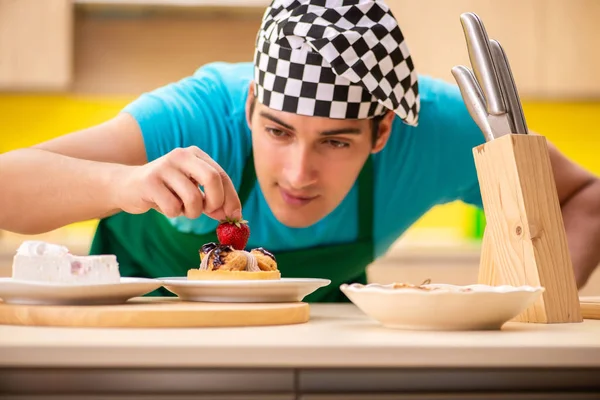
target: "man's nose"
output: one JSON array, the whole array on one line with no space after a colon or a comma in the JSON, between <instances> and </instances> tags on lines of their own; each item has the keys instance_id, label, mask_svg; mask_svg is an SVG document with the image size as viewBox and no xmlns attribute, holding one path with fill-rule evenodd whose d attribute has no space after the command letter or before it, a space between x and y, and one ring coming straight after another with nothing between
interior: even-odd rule
<instances>
[{"instance_id":1,"label":"man's nose","mask_svg":"<svg viewBox=\"0 0 600 400\"><path fill-rule=\"evenodd\" d=\"M315 160L309 149L301 147L295 147L288 156L285 171L286 179L293 189L301 189L309 186L313 184L317 181L318 171Z\"/></svg>"}]
</instances>

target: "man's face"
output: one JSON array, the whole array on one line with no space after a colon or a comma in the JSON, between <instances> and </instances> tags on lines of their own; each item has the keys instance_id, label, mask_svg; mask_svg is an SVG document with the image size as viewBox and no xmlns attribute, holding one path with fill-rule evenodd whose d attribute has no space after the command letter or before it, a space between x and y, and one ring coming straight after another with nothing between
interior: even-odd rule
<instances>
[{"instance_id":1,"label":"man's face","mask_svg":"<svg viewBox=\"0 0 600 400\"><path fill-rule=\"evenodd\" d=\"M252 131L252 139L256 172L261 189L270 208L277 219L285 225L298 228L312 225L322 219L337 207L352 187L366 160L370 153L378 151L384 146L389 134L393 114L386 116L380 125L378 139L374 146L372 131L373 122L367 119L357 120L342 120L319 117L311 117L273 110L254 100L251 89L247 108L249 125Z\"/></svg>"}]
</instances>

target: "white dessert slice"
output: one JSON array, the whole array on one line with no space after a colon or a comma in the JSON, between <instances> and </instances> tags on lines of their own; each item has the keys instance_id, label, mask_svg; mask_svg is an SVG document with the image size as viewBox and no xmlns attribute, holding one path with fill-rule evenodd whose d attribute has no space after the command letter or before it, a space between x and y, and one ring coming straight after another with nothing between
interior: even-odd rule
<instances>
[{"instance_id":1,"label":"white dessert slice","mask_svg":"<svg viewBox=\"0 0 600 400\"><path fill-rule=\"evenodd\" d=\"M13 279L41 282L71 284L95 284L120 283L120 275L118 263L115 255L81 256L72 255L66 247L39 241L26 241L21 244L13 260L12 275Z\"/></svg>"}]
</instances>

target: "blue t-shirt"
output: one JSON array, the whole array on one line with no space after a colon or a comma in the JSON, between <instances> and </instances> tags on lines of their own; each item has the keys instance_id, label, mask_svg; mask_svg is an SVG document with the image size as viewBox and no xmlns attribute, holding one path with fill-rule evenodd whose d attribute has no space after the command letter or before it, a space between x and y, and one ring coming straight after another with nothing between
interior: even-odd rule
<instances>
[{"instance_id":1,"label":"blue t-shirt","mask_svg":"<svg viewBox=\"0 0 600 400\"><path fill-rule=\"evenodd\" d=\"M421 107L418 127L410 127L397 118L394 122L391 135L385 148L374 156L374 236L376 257L382 255L396 239L433 206L458 200L481 207L481 199L472 152L472 148L484 142L484 137L466 109L457 86L420 75L419 80ZM253 63L218 63L205 64L191 76L142 95L123 110L136 119L141 129L149 162L179 147L197 146L219 163L239 190L244 165L251 148L251 132L246 123L245 114L246 97L253 74ZM321 245L351 242L357 238L358 231L357 188L356 184L337 208L318 223L306 228L292 228L284 226L274 217L257 184L242 209L244 218L249 221L251 232L248 247L262 246L273 251L298 249ZM204 215L194 221L184 217L172 218L171 223L182 232L206 233L215 229L218 222Z\"/></svg>"}]
</instances>

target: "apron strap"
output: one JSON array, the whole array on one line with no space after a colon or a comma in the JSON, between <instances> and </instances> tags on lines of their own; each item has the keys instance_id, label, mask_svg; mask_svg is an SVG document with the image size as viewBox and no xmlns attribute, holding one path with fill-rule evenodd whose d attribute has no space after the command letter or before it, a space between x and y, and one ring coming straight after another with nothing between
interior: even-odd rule
<instances>
[{"instance_id":1,"label":"apron strap","mask_svg":"<svg viewBox=\"0 0 600 400\"><path fill-rule=\"evenodd\" d=\"M373 181L374 177L374 172L372 156L369 156L360 173L358 179L358 241L368 240L373 241L373 227L374 205L373 196L374 198L374 185Z\"/></svg>"},{"instance_id":2,"label":"apron strap","mask_svg":"<svg viewBox=\"0 0 600 400\"><path fill-rule=\"evenodd\" d=\"M249 156L247 157L243 172L242 177L240 188L238 192L238 196L243 207L250 195L255 185L256 181L256 173L254 163L253 150L251 147Z\"/></svg>"}]
</instances>

